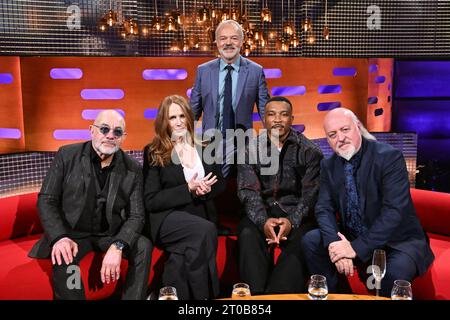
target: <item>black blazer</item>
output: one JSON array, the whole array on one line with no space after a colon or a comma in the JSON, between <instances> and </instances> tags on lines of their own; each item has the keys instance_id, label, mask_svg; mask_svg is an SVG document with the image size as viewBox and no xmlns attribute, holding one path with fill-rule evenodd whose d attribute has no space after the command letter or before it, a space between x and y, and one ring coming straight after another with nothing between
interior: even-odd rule
<instances>
[{"instance_id":1,"label":"black blazer","mask_svg":"<svg viewBox=\"0 0 450 320\"><path fill-rule=\"evenodd\" d=\"M425 272L434 259L425 234L416 215L410 193L410 189L405 161L401 152L388 144L363 139L363 152L360 167L357 174L359 200L364 224L368 230L350 243L358 256L363 262L371 259L374 249L386 247L390 247L408 254L415 262L420 274ZM345 209L345 193L343 159L335 154L328 159L322 160L321 165L320 190L315 212L321 231L326 249L332 241L340 240L337 235L338 229L335 212L343 213ZM340 213L340 218L345 226L345 215Z\"/></svg>"},{"instance_id":2,"label":"black blazer","mask_svg":"<svg viewBox=\"0 0 450 320\"><path fill-rule=\"evenodd\" d=\"M80 218L85 204L91 177L96 174L91 172L90 155L91 141L74 144L60 147L45 178L38 197L38 210L45 235L34 246L29 253L29 257L42 258L48 258L51 252L51 244L62 235L70 235ZM119 239L132 247L139 236L144 224L145 213L143 203L143 183L142 170L139 163L120 150L113 155L116 159L110 178L109 191L106 206L106 216L109 227L106 235Z\"/></svg>"},{"instance_id":3,"label":"black blazer","mask_svg":"<svg viewBox=\"0 0 450 320\"><path fill-rule=\"evenodd\" d=\"M146 232L156 244L160 227L166 216L174 210L182 210L191 204L197 204L202 203L207 219L217 224L217 215L213 200L214 197L225 190L225 182L222 177L220 165L214 164L210 165L205 163L202 158L203 165L206 175L211 172L216 175L218 180L211 188L211 192L201 197L195 197L189 192L188 185L184 176L182 165L171 163L164 167L149 165L148 156L149 144L144 148L144 163L143 167L144 177L144 201L147 218ZM197 152L202 152L201 148L197 147Z\"/></svg>"}]
</instances>

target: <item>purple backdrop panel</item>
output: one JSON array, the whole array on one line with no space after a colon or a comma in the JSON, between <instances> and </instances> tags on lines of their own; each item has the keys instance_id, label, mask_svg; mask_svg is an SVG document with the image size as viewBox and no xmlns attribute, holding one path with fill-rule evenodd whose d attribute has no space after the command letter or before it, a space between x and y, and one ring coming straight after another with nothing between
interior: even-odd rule
<instances>
[{"instance_id":1,"label":"purple backdrop panel","mask_svg":"<svg viewBox=\"0 0 450 320\"><path fill-rule=\"evenodd\" d=\"M156 119L157 114L158 112L158 108L146 108L144 112L144 118L149 119Z\"/></svg>"},{"instance_id":2,"label":"purple backdrop panel","mask_svg":"<svg viewBox=\"0 0 450 320\"><path fill-rule=\"evenodd\" d=\"M368 97L368 104L377 104L378 102L378 97Z\"/></svg>"},{"instance_id":3,"label":"purple backdrop panel","mask_svg":"<svg viewBox=\"0 0 450 320\"><path fill-rule=\"evenodd\" d=\"M186 70L184 69L146 69L142 72L142 76L144 80L183 80L187 78L188 74Z\"/></svg>"},{"instance_id":4,"label":"purple backdrop panel","mask_svg":"<svg viewBox=\"0 0 450 320\"><path fill-rule=\"evenodd\" d=\"M192 88L189 88L186 92L187 97L190 98L192 90Z\"/></svg>"},{"instance_id":5,"label":"purple backdrop panel","mask_svg":"<svg viewBox=\"0 0 450 320\"><path fill-rule=\"evenodd\" d=\"M305 128L305 125L301 124L294 124L293 123L292 128L295 130L301 133L304 132Z\"/></svg>"},{"instance_id":6,"label":"purple backdrop panel","mask_svg":"<svg viewBox=\"0 0 450 320\"><path fill-rule=\"evenodd\" d=\"M13 78L12 74L8 73L0 73L0 84L11 84L13 82Z\"/></svg>"},{"instance_id":7,"label":"purple backdrop panel","mask_svg":"<svg viewBox=\"0 0 450 320\"><path fill-rule=\"evenodd\" d=\"M80 79L83 77L83 73L81 69L77 68L52 68L50 71L50 77L53 79Z\"/></svg>"},{"instance_id":8,"label":"purple backdrop panel","mask_svg":"<svg viewBox=\"0 0 450 320\"><path fill-rule=\"evenodd\" d=\"M378 69L378 65L376 64L373 64L369 65L369 69L368 67L369 73L371 73L376 72Z\"/></svg>"},{"instance_id":9,"label":"purple backdrop panel","mask_svg":"<svg viewBox=\"0 0 450 320\"><path fill-rule=\"evenodd\" d=\"M376 116L380 116L384 113L384 109L382 108L378 108L374 110L374 115Z\"/></svg>"},{"instance_id":10,"label":"purple backdrop panel","mask_svg":"<svg viewBox=\"0 0 450 320\"><path fill-rule=\"evenodd\" d=\"M124 96L124 91L121 89L83 89L80 94L83 99L86 100L119 100L123 98Z\"/></svg>"},{"instance_id":11,"label":"purple backdrop panel","mask_svg":"<svg viewBox=\"0 0 450 320\"><path fill-rule=\"evenodd\" d=\"M375 83L379 84L384 83L386 79L385 76L377 76L375 79Z\"/></svg>"},{"instance_id":12,"label":"purple backdrop panel","mask_svg":"<svg viewBox=\"0 0 450 320\"><path fill-rule=\"evenodd\" d=\"M15 128L0 128L0 138L5 139L20 139L22 135L20 130Z\"/></svg>"},{"instance_id":13,"label":"purple backdrop panel","mask_svg":"<svg viewBox=\"0 0 450 320\"><path fill-rule=\"evenodd\" d=\"M272 96L288 96L303 95L307 92L305 86L280 86L278 87L273 87L271 88L271 92Z\"/></svg>"},{"instance_id":14,"label":"purple backdrop panel","mask_svg":"<svg viewBox=\"0 0 450 320\"><path fill-rule=\"evenodd\" d=\"M319 85L318 92L320 94L334 94L341 93L342 90L341 85L321 85L320 87Z\"/></svg>"},{"instance_id":15,"label":"purple backdrop panel","mask_svg":"<svg viewBox=\"0 0 450 320\"><path fill-rule=\"evenodd\" d=\"M341 107L341 102L337 101L335 102L323 102L318 104L317 107L318 111L328 111L337 108Z\"/></svg>"},{"instance_id":16,"label":"purple backdrop panel","mask_svg":"<svg viewBox=\"0 0 450 320\"><path fill-rule=\"evenodd\" d=\"M90 140L91 138L90 131L87 129L58 129L53 131L53 137L57 140Z\"/></svg>"},{"instance_id":17,"label":"purple backdrop panel","mask_svg":"<svg viewBox=\"0 0 450 320\"><path fill-rule=\"evenodd\" d=\"M269 69L264 68L263 70L266 78L269 79L276 78L280 78L282 77L282 73L281 69L273 68Z\"/></svg>"},{"instance_id":18,"label":"purple backdrop panel","mask_svg":"<svg viewBox=\"0 0 450 320\"><path fill-rule=\"evenodd\" d=\"M356 68L352 67L347 67L349 68L334 68L333 71L333 76L356 76L357 72Z\"/></svg>"},{"instance_id":19,"label":"purple backdrop panel","mask_svg":"<svg viewBox=\"0 0 450 320\"><path fill-rule=\"evenodd\" d=\"M85 120L95 120L98 114L102 111L107 110L105 109L84 109L82 112L82 118ZM124 110L120 109L113 109L115 110L119 113L125 118L125 114Z\"/></svg>"}]
</instances>

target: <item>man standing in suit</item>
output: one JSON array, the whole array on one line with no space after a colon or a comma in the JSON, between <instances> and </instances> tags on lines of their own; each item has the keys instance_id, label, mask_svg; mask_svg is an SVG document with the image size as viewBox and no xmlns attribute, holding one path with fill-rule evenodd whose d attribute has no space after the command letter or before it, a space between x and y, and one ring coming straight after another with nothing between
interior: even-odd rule
<instances>
[{"instance_id":1,"label":"man standing in suit","mask_svg":"<svg viewBox=\"0 0 450 320\"><path fill-rule=\"evenodd\" d=\"M104 284L119 280L122 255L128 259L128 268L122 299L145 299L151 261L152 243L140 233L144 225L143 186L142 172L138 163L122 151L120 147L125 138L125 122L122 116L114 110L107 110L100 113L90 127L91 141L64 146L59 149L43 183L38 199L38 209L45 235L35 244L29 255L36 258L51 258L53 265L53 287L55 299L85 299L85 291L82 281L80 286L69 286L71 277L84 256L91 251L100 251L105 252L100 273L101 280Z\"/></svg>"},{"instance_id":2,"label":"man standing in suit","mask_svg":"<svg viewBox=\"0 0 450 320\"><path fill-rule=\"evenodd\" d=\"M195 116L195 120L199 120L203 112L202 123L202 133L212 136L215 128L221 132L224 138L227 129L252 129L253 109L256 104L261 120L264 115L264 107L269 97L263 67L241 56L240 51L244 38L243 30L235 20L227 20L220 23L216 29L215 36L220 58L204 63L198 67L195 83L190 96L190 103ZM224 178L228 176L231 169L229 165L223 165Z\"/></svg>"},{"instance_id":3,"label":"man standing in suit","mask_svg":"<svg viewBox=\"0 0 450 320\"><path fill-rule=\"evenodd\" d=\"M401 152L389 145L378 142L363 126L351 110L340 108L329 111L324 120L324 129L329 144L335 153L328 159L322 160L321 165L319 197L315 211L319 229L313 230L306 234L302 241L304 253L311 273L317 273L326 276L330 292L336 292L338 283L338 273L353 276L354 265L358 267L364 273L370 265L374 249L383 249L386 253L386 273L381 283L381 295L389 296L395 280L400 279L410 281L415 277L424 273L433 261L434 257L425 234L416 215L411 198L407 169ZM338 212L339 219L335 219Z\"/></svg>"},{"instance_id":4,"label":"man standing in suit","mask_svg":"<svg viewBox=\"0 0 450 320\"><path fill-rule=\"evenodd\" d=\"M247 163L238 165L238 194L245 208L246 215L239 224L238 244L239 250L239 271L242 280L250 285L253 294L280 293L297 293L304 292L304 276L306 272L301 247L301 239L306 232L316 227L314 216L314 209L319 189L319 171L322 153L316 145L302 134L291 128L293 118L291 101L283 97L272 97L266 105L265 124L267 131L255 138L246 149ZM273 258L269 252L269 246L279 246L282 251L274 267ZM268 161L264 161L262 155L267 155L272 169L269 169Z\"/></svg>"}]
</instances>

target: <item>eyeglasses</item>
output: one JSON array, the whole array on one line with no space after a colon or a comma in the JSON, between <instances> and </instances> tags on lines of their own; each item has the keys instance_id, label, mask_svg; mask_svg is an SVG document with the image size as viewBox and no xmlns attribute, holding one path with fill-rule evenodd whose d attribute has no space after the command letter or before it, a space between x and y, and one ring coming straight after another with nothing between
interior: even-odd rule
<instances>
[{"instance_id":1,"label":"eyeglasses","mask_svg":"<svg viewBox=\"0 0 450 320\"><path fill-rule=\"evenodd\" d=\"M98 128L101 134L106 135L110 132L111 128L110 128L106 126L99 126L94 124L93 126ZM113 129L113 135L118 138L122 137L124 134L124 132L122 128L117 128Z\"/></svg>"}]
</instances>

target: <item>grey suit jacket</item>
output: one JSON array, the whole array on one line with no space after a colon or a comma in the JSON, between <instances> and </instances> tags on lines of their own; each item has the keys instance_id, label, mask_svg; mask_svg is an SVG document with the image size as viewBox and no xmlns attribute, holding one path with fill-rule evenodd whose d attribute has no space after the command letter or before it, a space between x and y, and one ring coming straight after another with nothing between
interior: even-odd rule
<instances>
[{"instance_id":1,"label":"grey suit jacket","mask_svg":"<svg viewBox=\"0 0 450 320\"><path fill-rule=\"evenodd\" d=\"M264 112L264 108L269 96L264 73L262 67L248 59L241 57L236 96L236 100L235 121L237 129L248 129L253 127L253 108L256 103L259 115L263 120ZM202 133L209 129L218 129L219 117L219 74L220 58L201 64L197 70L195 83L190 96L190 103L195 116L195 120L199 119L203 112L202 125Z\"/></svg>"},{"instance_id":2,"label":"grey suit jacket","mask_svg":"<svg viewBox=\"0 0 450 320\"><path fill-rule=\"evenodd\" d=\"M85 204L90 180L96 173L91 172L90 155L91 141L80 143L64 146L59 149L45 178L38 197L38 211L44 231L44 235L34 246L29 253L29 257L40 258L49 258L52 243L63 235L70 235L75 228L80 217ZM139 236L144 224L143 189L143 179L141 166L121 150L113 155L117 157L115 165L111 172L109 189L106 206L106 216L109 227L107 235L124 242L131 248Z\"/></svg>"}]
</instances>

